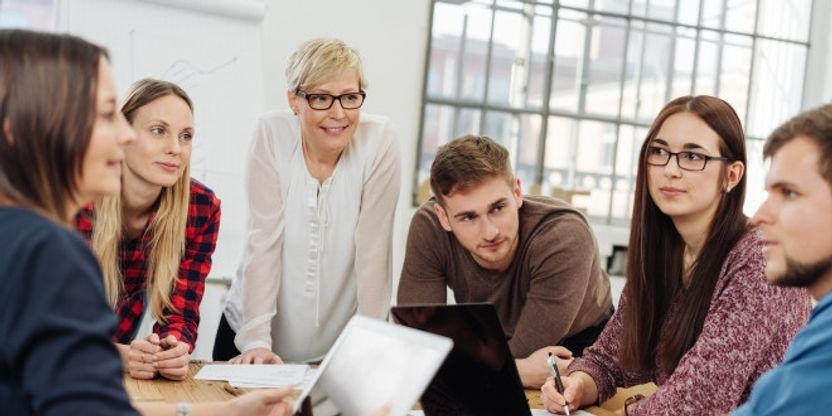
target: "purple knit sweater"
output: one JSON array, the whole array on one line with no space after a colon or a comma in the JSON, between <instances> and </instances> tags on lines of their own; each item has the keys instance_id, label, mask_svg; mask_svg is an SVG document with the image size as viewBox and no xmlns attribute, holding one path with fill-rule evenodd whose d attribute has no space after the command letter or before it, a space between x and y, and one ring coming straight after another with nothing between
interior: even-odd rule
<instances>
[{"instance_id":1,"label":"purple knit sweater","mask_svg":"<svg viewBox=\"0 0 832 416\"><path fill-rule=\"evenodd\" d=\"M807 320L811 309L810 297L804 289L782 288L768 285L765 275L765 260L762 254L763 245L757 232L750 232L732 249L723 265L702 330L695 344L682 358L673 372L660 371L640 372L624 371L618 364L618 355L622 337L622 317L620 312L628 299L622 296L618 309L594 345L585 350L583 357L575 360L569 367L569 372L580 371L588 373L597 383L599 403L615 395L616 388L652 382L658 385L657 392L630 408L630 415L656 415L719 414L728 412L747 400L753 384L764 372L780 363L791 340ZM673 314L678 308L679 301L684 294L680 292L674 297L668 313ZM662 327L662 334L674 329Z\"/></svg>"}]
</instances>

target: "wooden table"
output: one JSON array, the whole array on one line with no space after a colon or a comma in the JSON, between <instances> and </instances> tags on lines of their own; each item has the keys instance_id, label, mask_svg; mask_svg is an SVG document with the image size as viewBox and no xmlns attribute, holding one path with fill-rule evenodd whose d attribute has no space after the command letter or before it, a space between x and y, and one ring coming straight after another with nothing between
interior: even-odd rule
<instances>
[{"instance_id":1,"label":"wooden table","mask_svg":"<svg viewBox=\"0 0 832 416\"><path fill-rule=\"evenodd\" d=\"M206 362L198 361L193 361L190 366L188 377L182 381L172 381L161 378L150 380L137 380L125 375L124 380L124 385L132 401L156 401L174 403L182 401L193 403L213 401L224 401L235 397L225 389L226 382L197 380L193 378ZM623 407L624 400L631 395L637 393L648 395L653 393L656 387L652 383L625 389L619 389L618 393L600 407L594 406L584 410L599 416L613 416L614 411ZM526 390L526 394L530 408L543 408L539 390Z\"/></svg>"}]
</instances>

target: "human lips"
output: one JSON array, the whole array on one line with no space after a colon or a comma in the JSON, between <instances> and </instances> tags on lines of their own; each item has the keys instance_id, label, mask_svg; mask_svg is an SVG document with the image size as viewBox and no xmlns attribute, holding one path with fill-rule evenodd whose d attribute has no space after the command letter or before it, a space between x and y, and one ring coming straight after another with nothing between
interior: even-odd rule
<instances>
[{"instance_id":1,"label":"human lips","mask_svg":"<svg viewBox=\"0 0 832 416\"><path fill-rule=\"evenodd\" d=\"M684 190L678 188L668 186L664 187L658 188L663 195L671 197L676 196L677 196L685 192Z\"/></svg>"},{"instance_id":2,"label":"human lips","mask_svg":"<svg viewBox=\"0 0 832 416\"><path fill-rule=\"evenodd\" d=\"M480 245L480 248L489 251L494 251L498 250L505 240L499 240L499 241L483 244Z\"/></svg>"},{"instance_id":3,"label":"human lips","mask_svg":"<svg viewBox=\"0 0 832 416\"><path fill-rule=\"evenodd\" d=\"M179 170L180 165L176 163L170 162L157 162L155 163L163 169L163 170L171 172L175 172Z\"/></svg>"},{"instance_id":4,"label":"human lips","mask_svg":"<svg viewBox=\"0 0 832 416\"><path fill-rule=\"evenodd\" d=\"M332 127L322 126L321 128L326 134L331 135L338 135L345 131L345 130L350 126L347 125L343 126L336 126Z\"/></svg>"}]
</instances>

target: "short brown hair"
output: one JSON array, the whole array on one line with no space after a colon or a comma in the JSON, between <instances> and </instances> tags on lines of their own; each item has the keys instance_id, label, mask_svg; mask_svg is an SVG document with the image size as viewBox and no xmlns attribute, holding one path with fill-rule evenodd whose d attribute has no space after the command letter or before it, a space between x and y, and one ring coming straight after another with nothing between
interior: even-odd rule
<instances>
[{"instance_id":1,"label":"short brown hair","mask_svg":"<svg viewBox=\"0 0 832 416\"><path fill-rule=\"evenodd\" d=\"M431 167L430 178L431 189L439 203L443 205L443 197L448 196L456 192L466 192L486 179L503 176L510 185L513 177L508 150L488 137L472 135L466 135L455 139L439 148Z\"/></svg>"},{"instance_id":2,"label":"short brown hair","mask_svg":"<svg viewBox=\"0 0 832 416\"><path fill-rule=\"evenodd\" d=\"M83 158L89 145L95 119L99 64L107 55L104 49L75 36L43 33L21 30L0 30L0 122L4 123L0 131L0 194L22 206L37 210L57 221L68 222L75 213L71 212L68 204L77 192L77 180L81 175Z\"/></svg>"},{"instance_id":3,"label":"short brown hair","mask_svg":"<svg viewBox=\"0 0 832 416\"><path fill-rule=\"evenodd\" d=\"M820 148L819 167L819 172L832 187L832 104L827 104L803 112L790 119L773 131L766 141L764 146L763 153L766 158L772 157L779 149L798 136L804 136L810 139Z\"/></svg>"}]
</instances>

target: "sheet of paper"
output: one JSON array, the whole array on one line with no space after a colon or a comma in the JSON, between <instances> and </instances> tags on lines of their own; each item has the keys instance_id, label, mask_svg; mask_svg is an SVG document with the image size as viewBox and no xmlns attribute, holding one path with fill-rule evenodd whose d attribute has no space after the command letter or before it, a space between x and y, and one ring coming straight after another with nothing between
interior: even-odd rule
<instances>
[{"instance_id":1,"label":"sheet of paper","mask_svg":"<svg viewBox=\"0 0 832 416\"><path fill-rule=\"evenodd\" d=\"M238 387L280 387L290 385L297 385L302 383L309 367L309 365L283 364L281 365L206 365L196 374L195 379L226 381L233 386Z\"/></svg>"},{"instance_id":2,"label":"sheet of paper","mask_svg":"<svg viewBox=\"0 0 832 416\"><path fill-rule=\"evenodd\" d=\"M241 388L267 388L280 387L275 385L272 383L254 383L237 380L228 380L229 384L234 387ZM317 373L317 369L309 368L306 372L301 381L298 383L293 384L295 389L302 390L306 389L314 380L315 374Z\"/></svg>"}]
</instances>

